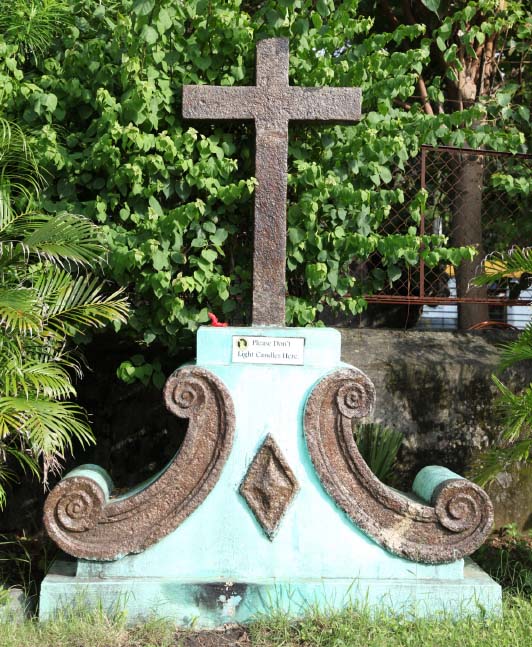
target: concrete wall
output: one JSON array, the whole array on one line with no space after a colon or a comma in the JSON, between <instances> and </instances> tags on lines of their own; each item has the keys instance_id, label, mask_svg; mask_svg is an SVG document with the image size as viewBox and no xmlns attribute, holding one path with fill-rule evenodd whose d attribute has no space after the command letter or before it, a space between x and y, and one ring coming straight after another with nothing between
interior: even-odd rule
<instances>
[{"instance_id":1,"label":"concrete wall","mask_svg":"<svg viewBox=\"0 0 532 647\"><path fill-rule=\"evenodd\" d=\"M497 439L501 429L494 404L497 391L491 381L491 375L497 368L500 344L513 338L514 333L503 331L485 331L473 333L445 332L423 332L367 329L342 329L343 347L342 358L365 372L374 382L377 392L377 403L374 419L400 431L406 436L400 456L399 484L406 489L419 468L429 464L441 464L461 473L467 472L475 453ZM522 528L532 528L532 468L527 468L501 474L490 490L496 509L496 525L515 522ZM532 363L524 363L501 374L503 381L516 390L532 382Z\"/></svg>"}]
</instances>

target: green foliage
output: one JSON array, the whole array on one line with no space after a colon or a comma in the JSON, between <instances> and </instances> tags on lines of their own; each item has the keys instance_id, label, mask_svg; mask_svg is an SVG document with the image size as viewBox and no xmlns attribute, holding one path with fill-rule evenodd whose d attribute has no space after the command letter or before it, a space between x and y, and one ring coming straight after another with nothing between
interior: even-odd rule
<instances>
[{"instance_id":1,"label":"green foliage","mask_svg":"<svg viewBox=\"0 0 532 647\"><path fill-rule=\"evenodd\" d=\"M381 425L377 423L368 423L355 426L354 431L354 435L357 446L360 453L367 464L378 479L385 483L390 484L393 478L394 472L394 467L399 449L403 440L403 436L401 432Z\"/></svg>"},{"instance_id":2,"label":"green foliage","mask_svg":"<svg viewBox=\"0 0 532 647\"><path fill-rule=\"evenodd\" d=\"M36 131L34 137L39 162L53 173L44 206L80 213L102 224L110 249L110 272L114 280L131 289L134 308L127 333L148 347L156 341L172 352L190 341L198 325L208 321L208 310L233 323L250 321L253 178L252 131L248 124L189 123L181 118L181 89L184 84L252 85L256 40L268 36L290 36L290 75L292 84L306 86L361 86L364 98L362 123L354 126L292 126L289 153L287 277L287 324L314 324L323 308L358 313L366 306L363 296L400 280L402 272L416 265L421 254L433 268L441 261L458 262L472 253L467 249L448 251L444 237L419 234L419 216L424 196L420 193L411 206L411 221L401 233L386 237L382 225L406 197L393 178L424 143L453 143L458 132L474 144L486 144L488 133L476 127L484 111L474 106L458 114L427 115L420 104L407 105L422 70L429 64L431 51L423 24L400 24L386 32L375 30L374 19L358 13L358 1L269 0L258 4L235 1L122 0L109 3L81 0L71 4L75 23L61 30L49 55L35 58L9 32L0 46L0 91L12 114ZM518 133L490 128L489 137L492 145L520 144ZM371 256L381 261L362 284L353 268ZM132 365L121 371L132 375Z\"/></svg>"},{"instance_id":3,"label":"green foliage","mask_svg":"<svg viewBox=\"0 0 532 647\"><path fill-rule=\"evenodd\" d=\"M117 371L117 376L123 381L128 384L132 384L136 381L141 381L145 386L151 382L157 388L161 389L166 381L166 377L163 372L160 361L156 360L148 363L143 355L138 354L133 356L128 360L121 363Z\"/></svg>"},{"instance_id":4,"label":"green foliage","mask_svg":"<svg viewBox=\"0 0 532 647\"><path fill-rule=\"evenodd\" d=\"M494 374L492 379L499 392L498 408L503 422L503 431L497 445L481 455L473 469L476 481L481 484L489 483L503 470L519 462L532 463L532 383L519 393L514 393ZM508 251L490 255L488 269L475 278L474 284L483 285L503 280L511 274L521 273L532 274L532 248L515 248ZM532 360L532 323L529 323L515 340L502 345L501 359L499 368L502 370L522 361Z\"/></svg>"},{"instance_id":5,"label":"green foliage","mask_svg":"<svg viewBox=\"0 0 532 647\"><path fill-rule=\"evenodd\" d=\"M419 72L416 91L411 100L421 105L426 114L440 117L441 113L449 115L446 124L452 124L446 139L455 146L514 152L526 152L532 142L532 130L530 126L532 27L529 2L525 0L502 2L491 0L476 0L452 2L419 0L391 3L386 0L363 0L360 5L365 15L374 17L376 30L389 31L400 25L426 25L425 33L413 41L413 46L429 47L430 55ZM457 207L463 202L449 200L449 211L442 209L437 199L440 187L446 196L453 181L457 186L468 180L465 166L453 170L447 168L441 172L440 181L432 183L431 203L435 205L435 213L426 212L427 221L436 217L463 240L459 232L466 231L479 241L482 235L483 248L490 251L507 249L513 245L528 245L532 234L532 221L529 217L532 164L521 158L484 158L485 191L482 202L482 231L473 227L476 218L470 210ZM464 117L464 112L474 110L478 114L473 128L461 128L459 124ZM463 282L469 281L469 270L465 265ZM467 217L472 219L465 229L459 226ZM471 196L480 187L470 186ZM491 199L492 189L499 199ZM404 44L398 42L398 48L404 50Z\"/></svg>"},{"instance_id":6,"label":"green foliage","mask_svg":"<svg viewBox=\"0 0 532 647\"><path fill-rule=\"evenodd\" d=\"M93 439L84 410L69 400L75 395L73 374L81 375L81 365L67 343L74 337L89 328L101 327L112 321L125 322L128 307L120 289L111 295L105 294L103 281L89 274L90 267L100 264L104 250L97 227L85 218L64 213L53 215L32 210L31 204L23 212L16 209L17 197L30 197L41 181L22 130L0 118L0 282L0 509L5 503L5 492L2 482L14 479L13 462L46 480L48 471L55 468L67 449L72 451L73 441L89 442Z\"/></svg>"},{"instance_id":7,"label":"green foliage","mask_svg":"<svg viewBox=\"0 0 532 647\"><path fill-rule=\"evenodd\" d=\"M13 43L26 52L34 54L41 54L49 49L50 41L57 35L61 28L70 22L71 18L68 5L64 0L30 0L24 1L0 0L0 30L7 42Z\"/></svg>"},{"instance_id":8,"label":"green foliage","mask_svg":"<svg viewBox=\"0 0 532 647\"><path fill-rule=\"evenodd\" d=\"M523 273L532 274L532 248L523 248L515 247L506 251L493 253L486 257L485 262L488 266L483 273L479 274L474 281L475 285L488 285L493 283L502 281L510 275L518 273Z\"/></svg>"}]
</instances>

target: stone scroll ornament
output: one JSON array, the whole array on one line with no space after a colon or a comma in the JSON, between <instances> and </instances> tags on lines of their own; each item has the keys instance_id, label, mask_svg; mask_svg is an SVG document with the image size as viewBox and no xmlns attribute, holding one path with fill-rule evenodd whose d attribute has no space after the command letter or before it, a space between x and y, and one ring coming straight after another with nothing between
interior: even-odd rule
<instances>
[{"instance_id":1,"label":"stone scroll ornament","mask_svg":"<svg viewBox=\"0 0 532 647\"><path fill-rule=\"evenodd\" d=\"M177 416L190 420L183 444L170 464L149 483L131 495L113 497L109 494L112 487L109 478L101 469L91 466L72 472L53 489L46 501L44 519L49 536L68 554L81 558L104 560L112 560L129 553L139 553L174 530L201 504L217 482L232 445L235 422L233 402L228 390L218 378L207 370L196 367L184 367L172 374L165 384L164 397L167 408Z\"/></svg>"},{"instance_id":2,"label":"stone scroll ornament","mask_svg":"<svg viewBox=\"0 0 532 647\"><path fill-rule=\"evenodd\" d=\"M315 386L307 401L304 422L306 441L313 464L325 489L338 505L360 529L390 552L414 561L434 564L451 562L470 554L483 543L493 524L493 509L487 494L478 486L461 477L444 480L432 493L431 505L425 505L383 484L372 472L361 456L354 441L352 424L354 420L366 417L372 411L375 401L375 391L372 383L365 374L355 368L345 368L328 375Z\"/></svg>"}]
</instances>

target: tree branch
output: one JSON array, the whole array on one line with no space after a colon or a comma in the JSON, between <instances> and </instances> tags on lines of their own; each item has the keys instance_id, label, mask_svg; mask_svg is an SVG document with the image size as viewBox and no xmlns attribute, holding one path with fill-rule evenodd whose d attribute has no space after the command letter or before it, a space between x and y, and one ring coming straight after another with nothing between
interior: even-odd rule
<instances>
[{"instance_id":1,"label":"tree branch","mask_svg":"<svg viewBox=\"0 0 532 647\"><path fill-rule=\"evenodd\" d=\"M423 107L426 114L433 116L434 112L429 99L428 94L425 83L421 75L418 80L418 86L422 97Z\"/></svg>"}]
</instances>

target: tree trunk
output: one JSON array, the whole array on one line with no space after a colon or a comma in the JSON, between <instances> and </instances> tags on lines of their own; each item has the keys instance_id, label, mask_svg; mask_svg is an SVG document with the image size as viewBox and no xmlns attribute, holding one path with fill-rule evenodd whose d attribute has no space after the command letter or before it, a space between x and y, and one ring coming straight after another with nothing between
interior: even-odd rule
<instances>
[{"instance_id":1,"label":"tree trunk","mask_svg":"<svg viewBox=\"0 0 532 647\"><path fill-rule=\"evenodd\" d=\"M484 164L481 156L471 155L461 155L456 158L458 179L455 187L456 195L454 202L453 229L451 239L452 245L457 247L462 246L475 245L477 253L473 261L463 261L456 270L456 277L457 297L462 298L487 298L487 287L470 287L470 281L475 275L477 268L484 256L482 241L482 226L481 219L483 176ZM476 324L489 319L488 304L482 303L465 303L458 306L458 326L460 330L466 330Z\"/></svg>"}]
</instances>

